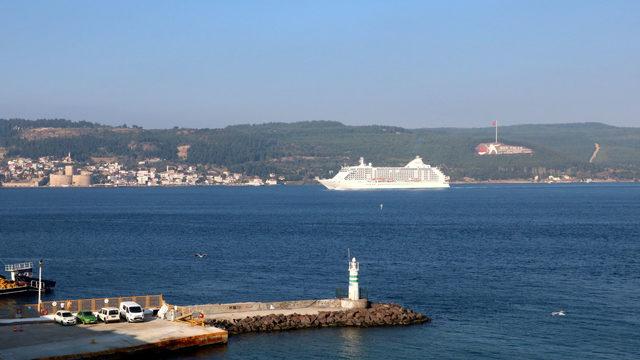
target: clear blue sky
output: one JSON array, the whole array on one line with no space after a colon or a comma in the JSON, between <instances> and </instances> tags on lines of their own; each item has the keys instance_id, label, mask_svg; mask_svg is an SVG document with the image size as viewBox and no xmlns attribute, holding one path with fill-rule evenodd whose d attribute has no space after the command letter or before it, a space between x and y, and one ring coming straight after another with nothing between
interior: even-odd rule
<instances>
[{"instance_id":1,"label":"clear blue sky","mask_svg":"<svg viewBox=\"0 0 640 360\"><path fill-rule=\"evenodd\" d=\"M352 124L385 124L412 127L461 126L488 126L492 118L506 124L596 121L617 125L640 126L640 1L533 0L529 1L249 1L0 1L0 118L64 118L159 128L176 126L197 127L221 127L231 124L326 119Z\"/></svg>"}]
</instances>

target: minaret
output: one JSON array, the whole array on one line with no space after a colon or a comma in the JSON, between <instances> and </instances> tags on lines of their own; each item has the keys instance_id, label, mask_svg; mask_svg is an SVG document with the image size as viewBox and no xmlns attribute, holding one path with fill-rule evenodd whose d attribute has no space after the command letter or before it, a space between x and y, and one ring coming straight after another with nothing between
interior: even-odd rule
<instances>
[{"instance_id":1,"label":"minaret","mask_svg":"<svg viewBox=\"0 0 640 360\"><path fill-rule=\"evenodd\" d=\"M359 300L359 289L358 278L359 264L354 256L349 264L349 300Z\"/></svg>"},{"instance_id":2,"label":"minaret","mask_svg":"<svg viewBox=\"0 0 640 360\"><path fill-rule=\"evenodd\" d=\"M71 153L69 152L68 151L68 156L64 158L63 162L66 163L70 164L74 162L73 161L71 157Z\"/></svg>"}]
</instances>

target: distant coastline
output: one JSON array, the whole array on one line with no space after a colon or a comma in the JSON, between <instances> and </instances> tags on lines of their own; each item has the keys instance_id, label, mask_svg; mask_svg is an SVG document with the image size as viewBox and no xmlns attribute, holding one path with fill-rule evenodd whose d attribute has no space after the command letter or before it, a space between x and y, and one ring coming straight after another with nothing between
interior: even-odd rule
<instances>
[{"instance_id":1,"label":"distant coastline","mask_svg":"<svg viewBox=\"0 0 640 360\"><path fill-rule=\"evenodd\" d=\"M124 183L226 182L273 181L310 181L316 177L331 178L343 165L355 163L360 156L379 166L392 167L401 166L418 155L456 181L467 182L467 179L494 182L488 179L498 178L505 182L517 182L521 179L564 181L565 176L575 179L613 179L617 180L640 179L640 158L637 145L640 140L640 128L617 127L599 123L551 124L501 126L497 140L494 132L498 127L409 129L391 126L352 126L330 121L317 121L240 125L217 129L148 129L55 119L45 120L0 119L0 181L21 181L53 175L53 185L82 184L87 182L90 174L92 184L109 182L120 185ZM73 171L66 171L65 165L74 165ZM73 163L63 160L73 155ZM599 149L594 157L594 145Z\"/></svg>"},{"instance_id":2,"label":"distant coastline","mask_svg":"<svg viewBox=\"0 0 640 360\"><path fill-rule=\"evenodd\" d=\"M323 186L315 181L292 181L286 183L275 185L260 185L238 184L204 184L186 185L188 184L178 185L173 184L165 185L156 185L152 186L146 185L113 185L97 184L89 186L67 186L61 187L39 186L11 183L0 183L0 190L5 189L107 189L130 188L192 188L215 187L244 188L267 188L288 187L311 186ZM520 179L505 179L503 180L489 180L467 181L451 181L450 185L471 185L475 184L492 185L516 185L520 184L543 185L566 184L610 184L614 183L618 184L635 184L640 183L638 179L619 179L615 180L609 179L594 179L588 182L584 181L568 181L546 182L535 182L530 180Z\"/></svg>"}]
</instances>

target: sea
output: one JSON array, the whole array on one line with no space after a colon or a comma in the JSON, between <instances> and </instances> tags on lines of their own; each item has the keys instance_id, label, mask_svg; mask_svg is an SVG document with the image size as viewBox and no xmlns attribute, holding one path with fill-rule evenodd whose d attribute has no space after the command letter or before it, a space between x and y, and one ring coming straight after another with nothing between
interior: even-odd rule
<instances>
[{"instance_id":1,"label":"sea","mask_svg":"<svg viewBox=\"0 0 640 360\"><path fill-rule=\"evenodd\" d=\"M0 189L0 261L7 263L44 259L44 277L57 280L57 288L46 299L84 298L162 293L169 303L187 304L331 298L348 287L348 255L360 261L360 285L371 301L397 303L431 316L431 324L380 328L330 328L232 336L227 345L166 355L171 358L218 359L567 359L640 359L640 184L591 184L459 185L446 190L335 192L316 186L43 189ZM566 316L550 315L564 309ZM205 258L194 257L195 253L207 253Z\"/></svg>"}]
</instances>

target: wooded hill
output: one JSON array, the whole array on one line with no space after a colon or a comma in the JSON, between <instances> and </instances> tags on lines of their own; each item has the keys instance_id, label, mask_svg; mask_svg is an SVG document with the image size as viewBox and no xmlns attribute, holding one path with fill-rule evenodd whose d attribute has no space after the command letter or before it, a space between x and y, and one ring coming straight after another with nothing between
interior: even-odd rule
<instances>
[{"instance_id":1,"label":"wooded hill","mask_svg":"<svg viewBox=\"0 0 640 360\"><path fill-rule=\"evenodd\" d=\"M222 129L143 129L139 127L114 127L88 122L75 122L61 119L45 120L0 119L0 147L5 148L5 158L19 156L35 158L42 156L64 157L70 151L78 161L89 161L95 157L116 157L122 162L131 162L154 158L176 163L205 164L227 167L232 170L264 176L272 172L292 180L310 179L316 176L324 177L338 170L342 164L355 164L360 156L377 165L402 166L419 154L429 163L440 167L455 180L470 177L481 180L492 179L510 179L565 174L582 177L640 178L640 128L622 128L599 123L506 126L500 128L500 141L507 144L527 146L535 151L534 155L476 156L474 149L477 143L493 141L493 128L449 128L407 129L390 126L349 126L330 121L320 121L229 126ZM589 163L596 142L602 147L593 162ZM177 148L183 145L182 155Z\"/></svg>"}]
</instances>

